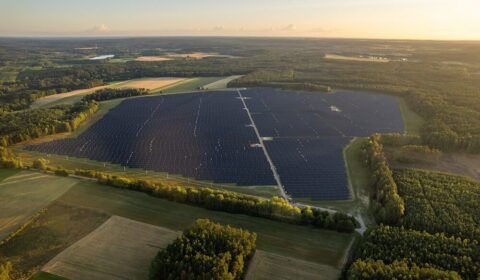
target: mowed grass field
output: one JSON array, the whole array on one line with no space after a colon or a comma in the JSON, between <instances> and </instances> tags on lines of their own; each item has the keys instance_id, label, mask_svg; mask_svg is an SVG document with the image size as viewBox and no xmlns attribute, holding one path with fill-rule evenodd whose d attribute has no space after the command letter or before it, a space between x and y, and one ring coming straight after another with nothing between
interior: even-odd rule
<instances>
[{"instance_id":1,"label":"mowed grass field","mask_svg":"<svg viewBox=\"0 0 480 280\"><path fill-rule=\"evenodd\" d=\"M340 272L333 269L329 266L287 257L280 255L266 252L261 250L257 250L252 260L248 269L248 272L245 278L247 280L269 280L271 279L286 280L296 279L301 280L330 279L338 279Z\"/></svg>"},{"instance_id":2,"label":"mowed grass field","mask_svg":"<svg viewBox=\"0 0 480 280\"><path fill-rule=\"evenodd\" d=\"M25 227L9 240L0 245L0 263L8 260L12 261L14 268L14 279L25 279L39 272L42 267L48 272L71 279L84 279L82 275L90 279L104 279L108 273L114 279L118 279L114 271L132 275L132 279L141 279L146 275L148 266L156 251L170 242L184 229L191 225L196 219L207 218L217 222L247 229L258 234L257 247L268 256L258 267L258 275L263 275L272 269L281 274L292 274L311 270L312 265L321 269L321 275L327 275L322 279L331 279L331 275L339 275L348 246L354 235L346 234L277 222L265 219L213 211L152 197L142 193L118 189L98 184L94 182L68 178L48 176L57 179L57 184L73 183L66 192L32 219ZM7 178L7 182L22 178L26 179L33 175L21 172ZM280 267L276 266L271 258L294 263L297 269L285 265ZM60 253L77 242L82 242L74 251ZM125 264L134 261L130 258L135 258L137 270ZM23 181L24 186L18 185L19 189L31 185L32 181ZM93 271L103 277L87 276ZM113 216L120 216L107 223L103 223ZM48 274L39 274L38 277L54 277ZM31 172L37 176L43 174ZM44 180L42 177L33 180ZM103 224L108 226L98 228Z\"/></svg>"},{"instance_id":3,"label":"mowed grass field","mask_svg":"<svg viewBox=\"0 0 480 280\"><path fill-rule=\"evenodd\" d=\"M353 234L346 234L277 222L265 219L213 211L160 199L141 193L102 186L92 182L81 182L64 195L58 201L64 204L101 211L110 215L115 215L177 231L185 229L197 219L206 218L217 222L247 229L257 233L258 237L258 249L268 252L293 258L325 265L337 273L343 264L343 258L349 243L353 239Z\"/></svg>"},{"instance_id":4,"label":"mowed grass field","mask_svg":"<svg viewBox=\"0 0 480 280\"><path fill-rule=\"evenodd\" d=\"M40 270L50 260L77 241L85 236L98 227L110 217L106 214L95 211L54 202L43 211L41 215L37 216L12 238L0 245L0 264L9 261L13 264L13 272L10 278L15 280L27 279ZM57 279L52 277L46 279ZM27 200L24 205L28 204Z\"/></svg>"},{"instance_id":5,"label":"mowed grass field","mask_svg":"<svg viewBox=\"0 0 480 280\"><path fill-rule=\"evenodd\" d=\"M30 218L34 214L41 209L47 206L53 201L61 196L70 189L73 185L77 183L77 180L69 178L63 178L35 172L22 171L0 181L0 240L4 239L10 234L16 230Z\"/></svg>"},{"instance_id":6,"label":"mowed grass field","mask_svg":"<svg viewBox=\"0 0 480 280\"><path fill-rule=\"evenodd\" d=\"M151 261L158 252L159 248L164 248L182 233L151 225L116 216L113 216L93 232L74 244L51 260L42 270L49 273L65 277L69 279L102 279L106 280L123 279L148 279L149 266Z\"/></svg>"}]
</instances>

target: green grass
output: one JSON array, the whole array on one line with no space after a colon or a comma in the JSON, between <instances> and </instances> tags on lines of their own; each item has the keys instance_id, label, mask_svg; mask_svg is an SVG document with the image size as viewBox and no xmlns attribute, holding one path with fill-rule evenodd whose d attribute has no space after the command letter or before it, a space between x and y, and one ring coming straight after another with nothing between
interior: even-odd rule
<instances>
[{"instance_id":1,"label":"green grass","mask_svg":"<svg viewBox=\"0 0 480 280\"><path fill-rule=\"evenodd\" d=\"M167 88L158 90L159 91L153 92L155 93L159 93L160 91L164 94L187 92L197 91L199 87L201 87L214 82L224 79L226 77L199 77L201 78L196 78L188 80L184 82L179 83Z\"/></svg>"},{"instance_id":2,"label":"green grass","mask_svg":"<svg viewBox=\"0 0 480 280\"><path fill-rule=\"evenodd\" d=\"M204 85L205 88L209 90L213 90L226 89L229 82L230 82L243 76L239 75L236 75L238 76L232 76L225 78L219 80L209 84Z\"/></svg>"},{"instance_id":3,"label":"green grass","mask_svg":"<svg viewBox=\"0 0 480 280\"><path fill-rule=\"evenodd\" d=\"M183 230L192 224L196 219L205 218L221 223L243 228L256 232L258 236L258 248L266 251L285 256L323 264L337 268L341 268L343 255L353 235L324 230L314 229L309 227L286 224L265 219L214 211L173 202L149 196L142 193L118 189L89 182L83 182L78 184L62 197L59 201L66 204L102 211L111 215L116 215L143 222L176 230Z\"/></svg>"},{"instance_id":4,"label":"green grass","mask_svg":"<svg viewBox=\"0 0 480 280\"><path fill-rule=\"evenodd\" d=\"M69 279L59 276L55 275L45 272L39 272L30 278L29 280L67 280Z\"/></svg>"},{"instance_id":5,"label":"green grass","mask_svg":"<svg viewBox=\"0 0 480 280\"><path fill-rule=\"evenodd\" d=\"M13 271L10 279L27 279L37 272L50 260L65 249L91 232L109 218L106 214L62 204L56 203L51 205L21 231L8 241L0 246L0 264L7 260L11 262L13 266Z\"/></svg>"},{"instance_id":6,"label":"green grass","mask_svg":"<svg viewBox=\"0 0 480 280\"><path fill-rule=\"evenodd\" d=\"M201 187L205 187L230 191L267 198L275 196L280 196L280 192L276 186L238 186L235 184L218 184L208 181L199 181L191 178L159 172L149 171L146 174L145 170L130 168L123 168L123 166L117 164L105 163L92 160L58 155L51 154L47 156L47 154L31 151L24 150L20 148L14 148L13 151L21 158L24 163L31 164L36 158L44 158L48 160L52 166L60 166L72 170L77 169L96 170L111 173L120 176L124 176L149 180L158 181L165 184L186 185L191 185ZM93 121L88 123L84 123L80 128L68 137L75 137L88 128ZM95 116L100 118L100 114ZM112 108L115 105L111 104ZM113 102L118 100L111 100Z\"/></svg>"},{"instance_id":7,"label":"green grass","mask_svg":"<svg viewBox=\"0 0 480 280\"><path fill-rule=\"evenodd\" d=\"M64 178L46 175L41 173L23 171L14 176L10 176L7 180L3 180L0 184L0 240L7 237L14 232L22 225L30 219L30 217L66 192L71 187L78 181L71 178Z\"/></svg>"},{"instance_id":8,"label":"green grass","mask_svg":"<svg viewBox=\"0 0 480 280\"><path fill-rule=\"evenodd\" d=\"M402 116L406 131L407 134L414 135L419 135L421 130L424 123L424 120L416 113L411 110L408 106L404 98L398 98L398 102Z\"/></svg>"},{"instance_id":9,"label":"green grass","mask_svg":"<svg viewBox=\"0 0 480 280\"><path fill-rule=\"evenodd\" d=\"M5 179L16 174L16 173L20 172L20 170L14 169L0 169L0 182Z\"/></svg>"}]
</instances>

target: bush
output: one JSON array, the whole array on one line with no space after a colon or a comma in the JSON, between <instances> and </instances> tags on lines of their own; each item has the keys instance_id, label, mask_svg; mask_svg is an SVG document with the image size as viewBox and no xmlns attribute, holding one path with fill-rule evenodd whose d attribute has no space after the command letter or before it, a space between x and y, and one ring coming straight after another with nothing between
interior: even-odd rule
<instances>
[{"instance_id":1,"label":"bush","mask_svg":"<svg viewBox=\"0 0 480 280\"><path fill-rule=\"evenodd\" d=\"M56 174L54 175L65 177L67 177L71 174L68 171L60 167L56 169L54 173Z\"/></svg>"},{"instance_id":2,"label":"bush","mask_svg":"<svg viewBox=\"0 0 480 280\"><path fill-rule=\"evenodd\" d=\"M46 170L48 166L48 161L46 159L40 158L33 161L32 167L39 170Z\"/></svg>"}]
</instances>

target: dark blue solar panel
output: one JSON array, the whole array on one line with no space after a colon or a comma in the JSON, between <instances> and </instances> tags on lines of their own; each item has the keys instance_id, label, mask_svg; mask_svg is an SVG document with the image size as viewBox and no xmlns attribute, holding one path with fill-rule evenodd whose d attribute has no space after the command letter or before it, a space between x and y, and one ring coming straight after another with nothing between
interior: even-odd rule
<instances>
[{"instance_id":1,"label":"dark blue solar panel","mask_svg":"<svg viewBox=\"0 0 480 280\"><path fill-rule=\"evenodd\" d=\"M276 185L270 167L261 148L254 148L250 146L259 142L238 94L234 92L224 92L198 93L128 99L112 110L78 137L30 146L26 149L48 153L80 157L137 168L166 172L218 183L236 183L240 185ZM272 141L265 141L266 148L272 159L287 193L294 197L306 197L316 200L337 200L350 198L342 150L354 136L368 136L376 132L402 132L404 128L400 112L394 97L366 93L342 91L331 94L284 91L266 88L243 90L243 96L262 137L273 137Z\"/></svg>"}]
</instances>

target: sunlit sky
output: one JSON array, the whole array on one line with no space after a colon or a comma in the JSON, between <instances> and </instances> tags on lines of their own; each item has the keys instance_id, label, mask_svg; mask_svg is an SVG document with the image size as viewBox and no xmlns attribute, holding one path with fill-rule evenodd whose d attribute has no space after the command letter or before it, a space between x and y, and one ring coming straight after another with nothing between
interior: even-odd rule
<instances>
[{"instance_id":1,"label":"sunlit sky","mask_svg":"<svg viewBox=\"0 0 480 280\"><path fill-rule=\"evenodd\" d=\"M480 40L480 0L216 0L39 0L0 0L0 35L13 36L33 35L52 36L103 36L184 35L258 36L292 36L374 38Z\"/></svg>"}]
</instances>

